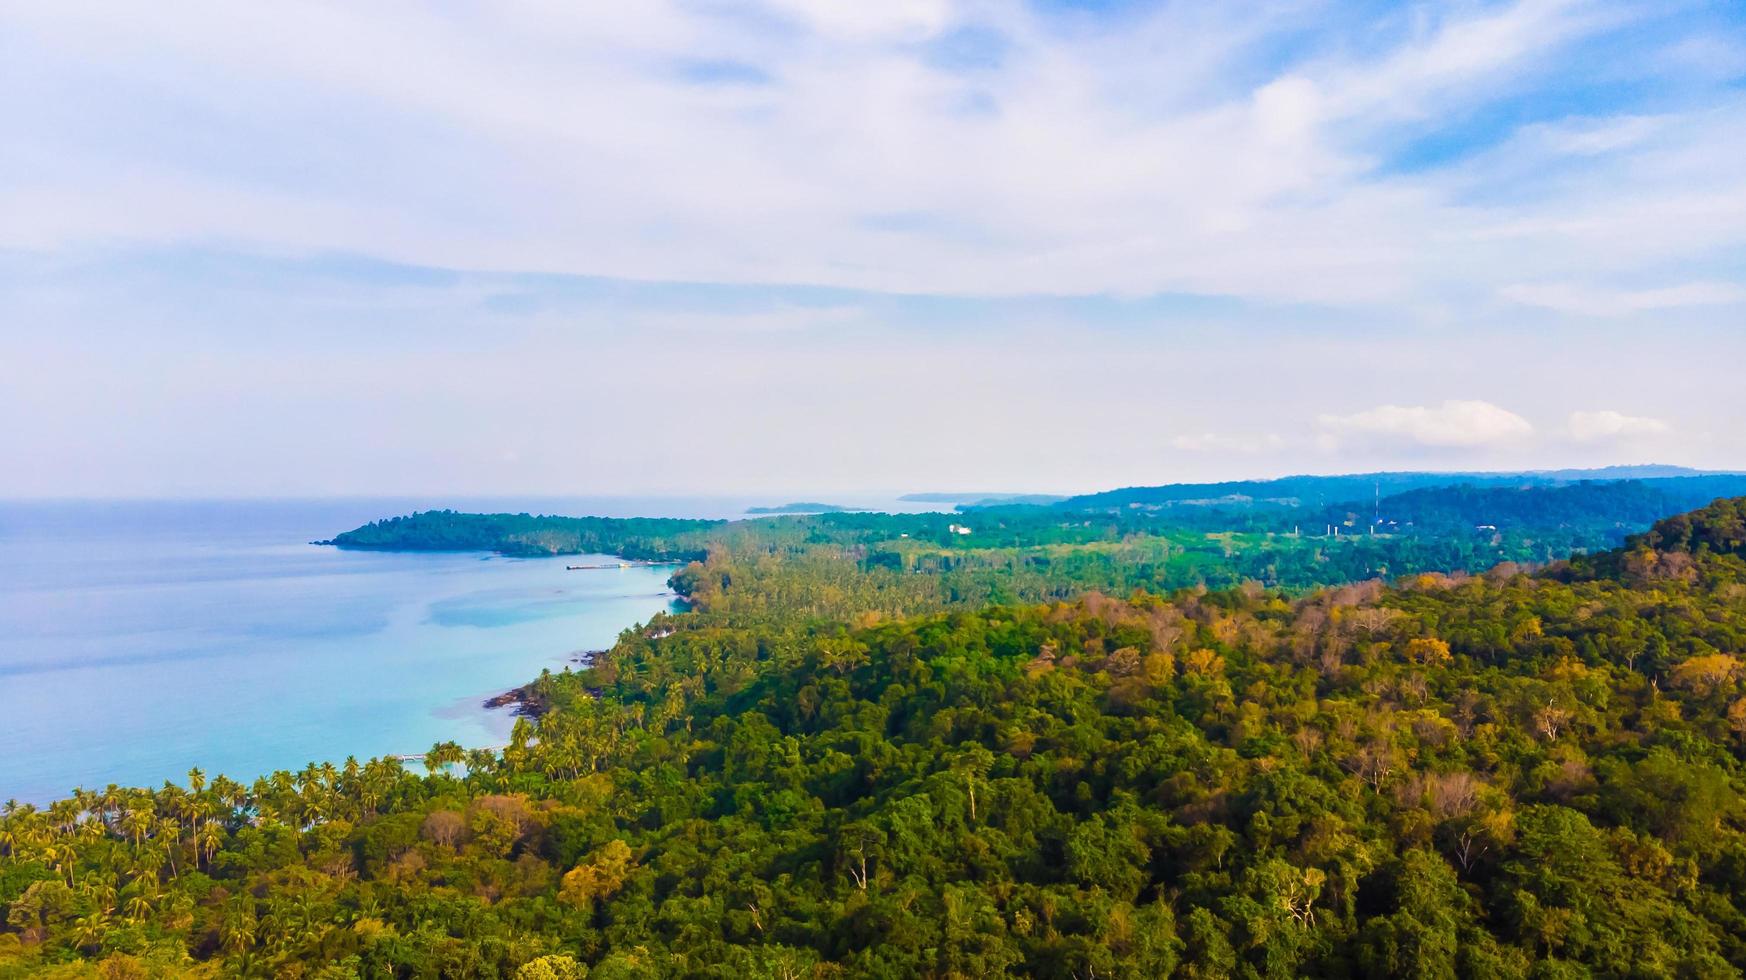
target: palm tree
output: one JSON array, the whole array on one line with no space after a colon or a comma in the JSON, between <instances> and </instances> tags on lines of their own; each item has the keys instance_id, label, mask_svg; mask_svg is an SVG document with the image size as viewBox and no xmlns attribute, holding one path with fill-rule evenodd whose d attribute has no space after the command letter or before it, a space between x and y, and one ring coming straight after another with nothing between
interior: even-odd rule
<instances>
[{"instance_id":1,"label":"palm tree","mask_svg":"<svg viewBox=\"0 0 1746 980\"><path fill-rule=\"evenodd\" d=\"M163 787L156 795L157 801L161 809L174 813L178 811L188 795L186 791L180 787L166 781Z\"/></svg>"},{"instance_id":2,"label":"palm tree","mask_svg":"<svg viewBox=\"0 0 1746 980\"><path fill-rule=\"evenodd\" d=\"M166 861L166 855L160 847L155 846L138 849L134 860L136 880L148 878L155 884L159 874Z\"/></svg>"},{"instance_id":3,"label":"palm tree","mask_svg":"<svg viewBox=\"0 0 1746 980\"><path fill-rule=\"evenodd\" d=\"M433 776L448 765L463 762L465 758L464 752L457 742L449 741L442 741L434 744L425 756L424 763L429 773Z\"/></svg>"},{"instance_id":4,"label":"palm tree","mask_svg":"<svg viewBox=\"0 0 1746 980\"><path fill-rule=\"evenodd\" d=\"M74 876L78 851L71 843L49 843L41 849L43 856L56 871L66 876L68 886L72 887L75 882Z\"/></svg>"},{"instance_id":5,"label":"palm tree","mask_svg":"<svg viewBox=\"0 0 1746 980\"><path fill-rule=\"evenodd\" d=\"M178 931L187 929L192 923L195 904L194 898L186 892L174 891L167 895L162 903L163 922L169 929Z\"/></svg>"},{"instance_id":6,"label":"palm tree","mask_svg":"<svg viewBox=\"0 0 1746 980\"><path fill-rule=\"evenodd\" d=\"M79 805L73 800L58 800L51 804L49 810L49 818L57 833L70 836L75 829L80 811Z\"/></svg>"},{"instance_id":7,"label":"palm tree","mask_svg":"<svg viewBox=\"0 0 1746 980\"><path fill-rule=\"evenodd\" d=\"M204 826L210 823L215 812L216 808L210 797L203 795L190 798L187 804L187 811L190 822L190 837L197 837Z\"/></svg>"},{"instance_id":8,"label":"palm tree","mask_svg":"<svg viewBox=\"0 0 1746 980\"><path fill-rule=\"evenodd\" d=\"M203 855L206 866L210 868L212 859L223 838L223 832L217 824L209 820L202 825L196 836L197 855Z\"/></svg>"},{"instance_id":9,"label":"palm tree","mask_svg":"<svg viewBox=\"0 0 1746 980\"><path fill-rule=\"evenodd\" d=\"M466 753L465 763L470 783L475 779L486 782L494 788L502 788L506 782L502 776L496 752L489 749L474 749Z\"/></svg>"},{"instance_id":10,"label":"palm tree","mask_svg":"<svg viewBox=\"0 0 1746 980\"><path fill-rule=\"evenodd\" d=\"M129 801L121 817L121 823L133 839L134 846L138 848L152 824L153 814L149 807L141 805L138 800Z\"/></svg>"},{"instance_id":11,"label":"palm tree","mask_svg":"<svg viewBox=\"0 0 1746 980\"><path fill-rule=\"evenodd\" d=\"M106 789L94 795L94 814L106 832L113 832L119 808L119 788L111 782Z\"/></svg>"},{"instance_id":12,"label":"palm tree","mask_svg":"<svg viewBox=\"0 0 1746 980\"><path fill-rule=\"evenodd\" d=\"M71 798L78 810L83 814L97 814L100 803L100 796L97 792L80 789L74 790Z\"/></svg>"},{"instance_id":13,"label":"palm tree","mask_svg":"<svg viewBox=\"0 0 1746 980\"><path fill-rule=\"evenodd\" d=\"M164 817L157 823L156 845L160 848L169 867L172 878L178 877L179 872L175 857L181 845L181 823L176 817Z\"/></svg>"},{"instance_id":14,"label":"palm tree","mask_svg":"<svg viewBox=\"0 0 1746 980\"><path fill-rule=\"evenodd\" d=\"M79 918L75 923L73 933L75 943L82 951L93 952L100 949L109 929L109 918L107 914L100 911Z\"/></svg>"},{"instance_id":15,"label":"palm tree","mask_svg":"<svg viewBox=\"0 0 1746 980\"><path fill-rule=\"evenodd\" d=\"M131 874L136 873L136 863L134 859L134 852L119 842L111 844L105 856L104 866L109 873L118 880L124 874Z\"/></svg>"},{"instance_id":16,"label":"palm tree","mask_svg":"<svg viewBox=\"0 0 1746 980\"><path fill-rule=\"evenodd\" d=\"M81 892L94 908L106 916L115 912L117 897L117 890L115 886L106 881L92 882L88 879Z\"/></svg>"},{"instance_id":17,"label":"palm tree","mask_svg":"<svg viewBox=\"0 0 1746 980\"><path fill-rule=\"evenodd\" d=\"M254 802L254 822L257 827L264 823L277 821L281 814L281 808L277 802L288 788L289 774L279 771L274 774L274 781L270 783L265 777L257 778L250 791L251 797ZM280 785L281 778L287 786L284 790Z\"/></svg>"},{"instance_id":18,"label":"palm tree","mask_svg":"<svg viewBox=\"0 0 1746 980\"><path fill-rule=\"evenodd\" d=\"M92 816L79 821L77 834L80 838L88 842L94 842L108 839L110 828L101 818Z\"/></svg>"},{"instance_id":19,"label":"palm tree","mask_svg":"<svg viewBox=\"0 0 1746 980\"><path fill-rule=\"evenodd\" d=\"M234 954L254 946L258 923L252 898L246 895L238 895L227 903L220 921L220 939L222 948Z\"/></svg>"},{"instance_id":20,"label":"palm tree","mask_svg":"<svg viewBox=\"0 0 1746 980\"><path fill-rule=\"evenodd\" d=\"M128 918L136 922L142 922L151 916L152 910L151 898L142 891L137 891L124 902L124 910Z\"/></svg>"}]
</instances>

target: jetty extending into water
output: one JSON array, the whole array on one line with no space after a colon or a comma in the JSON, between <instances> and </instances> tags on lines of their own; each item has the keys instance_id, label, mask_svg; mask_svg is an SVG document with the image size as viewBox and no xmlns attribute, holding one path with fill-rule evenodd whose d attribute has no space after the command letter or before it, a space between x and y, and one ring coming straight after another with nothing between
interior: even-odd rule
<instances>
[{"instance_id":1,"label":"jetty extending into water","mask_svg":"<svg viewBox=\"0 0 1746 980\"><path fill-rule=\"evenodd\" d=\"M566 570L583 570L616 569L636 567L648 567L679 566L682 562L666 561L625 560L616 562L593 564L566 564Z\"/></svg>"}]
</instances>

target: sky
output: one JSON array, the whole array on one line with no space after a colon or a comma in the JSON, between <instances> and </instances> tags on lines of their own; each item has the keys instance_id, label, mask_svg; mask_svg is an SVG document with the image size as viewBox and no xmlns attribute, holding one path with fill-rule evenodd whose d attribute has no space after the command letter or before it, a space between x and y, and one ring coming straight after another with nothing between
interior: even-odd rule
<instances>
[{"instance_id":1,"label":"sky","mask_svg":"<svg viewBox=\"0 0 1746 980\"><path fill-rule=\"evenodd\" d=\"M636 3L181 3L134 8L80 0L0 0L0 497L411 494L763 493L886 490L1073 491L1167 482L1391 469L1519 469L1649 462L1746 469L1746 5L1718 2L1248 3L640 0Z\"/></svg>"}]
</instances>

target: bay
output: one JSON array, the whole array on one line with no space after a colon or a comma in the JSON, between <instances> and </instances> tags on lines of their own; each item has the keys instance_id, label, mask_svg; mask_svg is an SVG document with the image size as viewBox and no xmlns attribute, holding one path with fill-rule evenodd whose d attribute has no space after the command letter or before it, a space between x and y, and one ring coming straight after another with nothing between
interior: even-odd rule
<instances>
[{"instance_id":1,"label":"bay","mask_svg":"<svg viewBox=\"0 0 1746 980\"><path fill-rule=\"evenodd\" d=\"M566 571L579 558L513 559L487 555L352 552L307 544L372 519L427 507L544 512L729 516L744 508L738 501L613 498L515 501L401 499L314 501L69 501L0 503L0 798L39 803L64 796L76 786L149 785L183 778L192 765L241 780L314 761L422 752L437 740L453 739L468 747L502 744L514 719L507 711L483 708L483 699L568 664L579 652L608 647L620 632L670 607L669 567Z\"/></svg>"}]
</instances>

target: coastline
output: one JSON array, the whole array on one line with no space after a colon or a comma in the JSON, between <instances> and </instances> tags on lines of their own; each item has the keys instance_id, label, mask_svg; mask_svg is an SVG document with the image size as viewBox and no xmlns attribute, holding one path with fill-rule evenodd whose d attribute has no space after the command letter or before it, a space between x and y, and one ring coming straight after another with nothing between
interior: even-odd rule
<instances>
[{"instance_id":1,"label":"coastline","mask_svg":"<svg viewBox=\"0 0 1746 980\"><path fill-rule=\"evenodd\" d=\"M511 717L537 720L551 710L551 704L537 689L538 679L485 698L478 704L488 711L508 710ZM605 650L584 650L568 654L563 658L566 669L573 663L584 669L591 665L593 658Z\"/></svg>"},{"instance_id":2,"label":"coastline","mask_svg":"<svg viewBox=\"0 0 1746 980\"><path fill-rule=\"evenodd\" d=\"M551 709L549 703L534 690L534 684L530 683L485 699L481 706L489 710L509 709L512 716L537 720Z\"/></svg>"},{"instance_id":3,"label":"coastline","mask_svg":"<svg viewBox=\"0 0 1746 980\"><path fill-rule=\"evenodd\" d=\"M546 697L538 691L539 677L531 681L480 699L476 697L462 702L475 704L489 713L507 710L510 719L525 718L536 721L551 711L552 706ZM567 671L573 665L580 670L589 668L597 656L611 648L574 650L558 660ZM668 601L668 613L674 614L692 611L695 607L695 600L676 590L671 588L655 595ZM668 563L640 562L621 567L646 567ZM648 634L657 639L673 634L669 628L657 634ZM553 669L548 667L542 670L542 674Z\"/></svg>"},{"instance_id":4,"label":"coastline","mask_svg":"<svg viewBox=\"0 0 1746 980\"><path fill-rule=\"evenodd\" d=\"M45 802L65 798L77 786L155 785L198 767L249 780L316 761L398 755L450 739L473 748L500 745L515 718L541 709L504 700L514 715L482 708L482 702L535 682L543 666L559 670L581 652L609 646L624 629L679 608L665 580L677 569L633 565L602 572L566 572L561 557L482 561L490 553L384 552L307 546L309 524L335 521L327 512L263 502L239 511L249 518L210 524L201 510L173 523L105 524L100 509L80 524L79 550L59 546L66 517L3 544L12 568L42 570L49 602L9 606L8 651L27 650L44 669L10 674L0 689L0 730L12 744L54 745L53 754L14 753L0 762L0 797ZM171 698L200 700L215 727L247 735L220 739L180 728L152 705ZM70 723L51 707L76 696L102 709ZM75 601L90 613L71 625L49 612ZM93 664L81 656L98 635L114 656ZM15 577L0 593L44 587Z\"/></svg>"}]
</instances>

